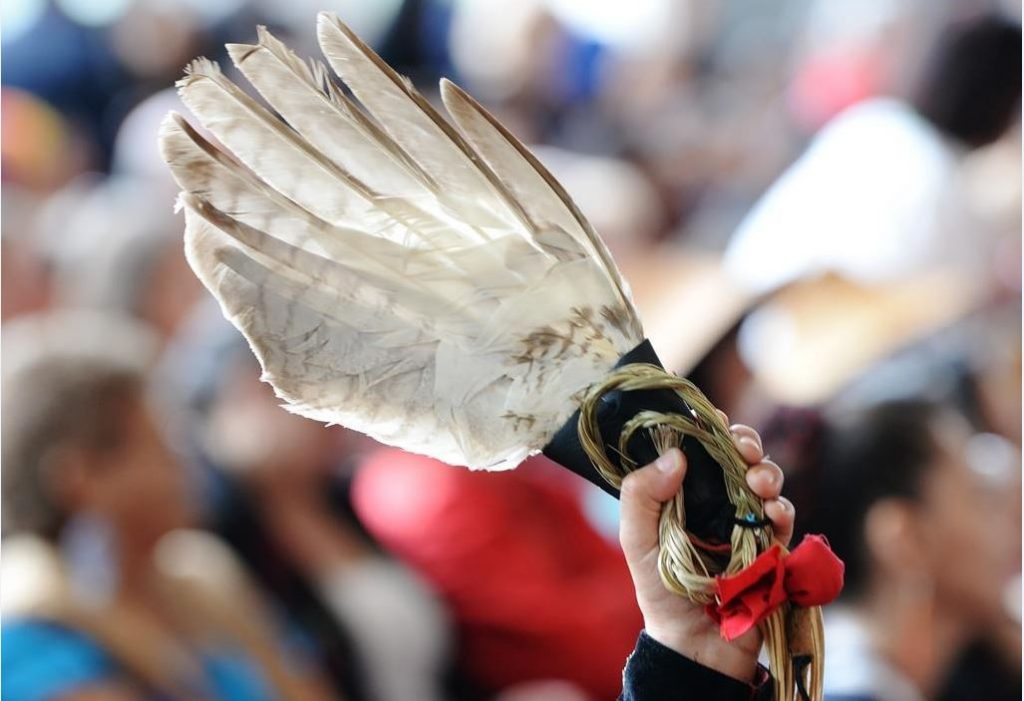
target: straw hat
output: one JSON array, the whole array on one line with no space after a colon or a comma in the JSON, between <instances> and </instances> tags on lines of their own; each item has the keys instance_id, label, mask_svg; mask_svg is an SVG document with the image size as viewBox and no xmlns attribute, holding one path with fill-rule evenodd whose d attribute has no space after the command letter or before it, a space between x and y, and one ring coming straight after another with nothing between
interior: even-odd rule
<instances>
[{"instance_id":1,"label":"straw hat","mask_svg":"<svg viewBox=\"0 0 1024 701\"><path fill-rule=\"evenodd\" d=\"M740 354L760 389L773 401L794 406L807 406L825 402L881 360L957 322L984 304L983 286L952 272L930 272L895 282L866 285L832 274L799 281L761 296L750 291L727 273L718 254L665 247L620 261L648 337L667 368L682 375L689 373L740 320Z\"/></svg>"},{"instance_id":2,"label":"straw hat","mask_svg":"<svg viewBox=\"0 0 1024 701\"><path fill-rule=\"evenodd\" d=\"M690 372L757 301L758 297L747 291L727 274L721 263L721 256L713 253L697 252L666 246L622 261L621 268L632 289L634 300L649 339L667 369L684 375Z\"/></svg>"},{"instance_id":3,"label":"straw hat","mask_svg":"<svg viewBox=\"0 0 1024 701\"><path fill-rule=\"evenodd\" d=\"M776 292L747 317L740 331L740 352L758 384L776 401L796 406L817 404L829 399L876 363L950 325L981 305L984 300L980 286L954 274L933 272L896 282L867 286L833 275L796 282Z\"/></svg>"}]
</instances>

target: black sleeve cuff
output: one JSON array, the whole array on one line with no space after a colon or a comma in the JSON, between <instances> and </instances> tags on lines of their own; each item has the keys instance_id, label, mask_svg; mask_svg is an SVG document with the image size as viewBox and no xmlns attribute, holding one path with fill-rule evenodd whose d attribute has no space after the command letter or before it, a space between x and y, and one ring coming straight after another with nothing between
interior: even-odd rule
<instances>
[{"instance_id":1,"label":"black sleeve cuff","mask_svg":"<svg viewBox=\"0 0 1024 701\"><path fill-rule=\"evenodd\" d=\"M703 701L709 699L720 701L751 701L758 700L771 701L771 687L767 673L760 667L758 673L758 683L754 685L745 683L703 666L660 644L642 631L634 650L627 661L623 674L623 690L619 701Z\"/></svg>"}]
</instances>

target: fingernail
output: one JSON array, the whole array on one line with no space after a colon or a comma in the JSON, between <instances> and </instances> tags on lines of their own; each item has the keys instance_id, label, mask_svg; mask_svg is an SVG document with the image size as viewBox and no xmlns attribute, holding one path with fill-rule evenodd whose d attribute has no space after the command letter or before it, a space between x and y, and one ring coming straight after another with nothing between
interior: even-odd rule
<instances>
[{"instance_id":1,"label":"fingernail","mask_svg":"<svg viewBox=\"0 0 1024 701\"><path fill-rule=\"evenodd\" d=\"M748 436L743 436L739 438L739 444L748 448L748 449L752 449L758 452L760 451L760 447L757 442Z\"/></svg>"},{"instance_id":2,"label":"fingernail","mask_svg":"<svg viewBox=\"0 0 1024 701\"><path fill-rule=\"evenodd\" d=\"M680 465L680 454L678 449L673 448L658 458L654 463L656 468L663 472L672 472Z\"/></svg>"}]
</instances>

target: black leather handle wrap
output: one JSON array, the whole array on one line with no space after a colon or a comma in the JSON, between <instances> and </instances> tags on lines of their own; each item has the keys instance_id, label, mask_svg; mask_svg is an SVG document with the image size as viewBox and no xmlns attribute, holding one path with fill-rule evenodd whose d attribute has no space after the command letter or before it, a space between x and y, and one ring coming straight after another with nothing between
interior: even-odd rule
<instances>
[{"instance_id":1,"label":"black leather handle wrap","mask_svg":"<svg viewBox=\"0 0 1024 701\"><path fill-rule=\"evenodd\" d=\"M681 444L689 465L683 487L687 531L709 543L729 543L735 510L728 499L722 470L697 440L686 436ZM692 411L678 394L670 390L650 390L628 391L614 390L601 399L597 413L600 432L611 460L621 467L618 451L619 436L625 423L641 411L652 411L692 416ZM576 411L542 450L546 456L618 498L619 494L596 470L579 441L578 428L580 412ZM638 431L628 445L628 456L640 466L648 464L659 456L655 446L647 431ZM617 361L616 368L635 363L645 363L664 367L649 341L645 340Z\"/></svg>"}]
</instances>

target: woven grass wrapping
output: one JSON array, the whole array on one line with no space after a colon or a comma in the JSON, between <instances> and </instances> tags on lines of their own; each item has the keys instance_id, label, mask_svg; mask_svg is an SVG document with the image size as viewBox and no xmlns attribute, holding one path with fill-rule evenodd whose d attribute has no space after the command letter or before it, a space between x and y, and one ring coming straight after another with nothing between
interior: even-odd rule
<instances>
[{"instance_id":1,"label":"woven grass wrapping","mask_svg":"<svg viewBox=\"0 0 1024 701\"><path fill-rule=\"evenodd\" d=\"M578 429L580 442L595 467L609 484L619 490L625 476L639 466L629 457L627 447L631 438L639 431L649 432L660 454L680 445L686 435L699 441L722 470L728 498L736 508L736 519L760 521L763 517L763 503L746 485L747 466L735 446L731 432L715 408L695 385L655 365L639 363L617 368L601 383L591 388L581 405ZM771 526L754 528L734 526L731 535L731 557L725 569L717 571L713 554L703 550L688 535L683 495L681 491L661 509L659 573L667 589L701 606L715 601L715 575L735 575L775 543ZM820 607L801 611L807 626L794 626L793 609L784 603L759 624L763 637L777 699L800 699L804 701L821 701L824 645ZM621 469L609 457L597 423L598 407L603 396L612 391L667 390L675 391L692 410L693 416L646 411L638 414L625 424L620 434L617 449L622 465ZM794 654L810 655L810 663L798 675L794 668ZM803 631L802 636L794 632L797 627Z\"/></svg>"}]
</instances>

